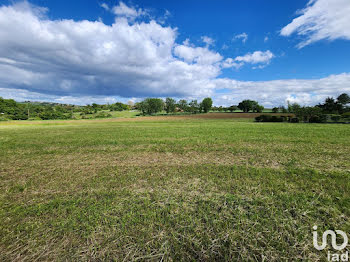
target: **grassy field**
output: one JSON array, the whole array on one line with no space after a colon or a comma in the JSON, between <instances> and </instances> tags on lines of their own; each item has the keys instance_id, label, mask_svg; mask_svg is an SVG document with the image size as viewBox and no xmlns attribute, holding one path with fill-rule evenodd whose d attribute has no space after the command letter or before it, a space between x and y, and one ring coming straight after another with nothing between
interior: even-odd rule
<instances>
[{"instance_id":1,"label":"grassy field","mask_svg":"<svg viewBox=\"0 0 350 262\"><path fill-rule=\"evenodd\" d=\"M7 122L0 125L0 261L68 260L163 261L294 261L326 261L327 250L317 252L312 243L312 226L317 225L320 233L327 229L339 229L350 233L350 125L267 123L255 123L250 119L221 119L208 119L192 117L151 117L120 120L106 120Z\"/></svg>"}]
</instances>

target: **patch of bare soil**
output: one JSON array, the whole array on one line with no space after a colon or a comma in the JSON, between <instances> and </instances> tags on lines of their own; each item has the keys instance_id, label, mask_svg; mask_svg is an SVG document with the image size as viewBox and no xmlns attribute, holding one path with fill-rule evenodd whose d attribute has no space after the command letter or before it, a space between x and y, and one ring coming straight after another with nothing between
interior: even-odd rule
<instances>
[{"instance_id":1,"label":"patch of bare soil","mask_svg":"<svg viewBox=\"0 0 350 262\"><path fill-rule=\"evenodd\" d=\"M210 113L206 114L200 114L187 116L191 118L211 119L226 119L245 118L254 118L261 115L267 115L286 116L294 116L293 114L289 114L271 113Z\"/></svg>"}]
</instances>

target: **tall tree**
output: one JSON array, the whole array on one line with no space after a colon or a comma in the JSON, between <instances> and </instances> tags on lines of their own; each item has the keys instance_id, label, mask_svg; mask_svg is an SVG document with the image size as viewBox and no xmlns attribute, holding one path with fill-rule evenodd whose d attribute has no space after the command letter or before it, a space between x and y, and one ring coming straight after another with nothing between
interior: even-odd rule
<instances>
[{"instance_id":1,"label":"tall tree","mask_svg":"<svg viewBox=\"0 0 350 262\"><path fill-rule=\"evenodd\" d=\"M167 113L174 113L176 110L176 101L174 99L170 98L166 98L165 105L165 109Z\"/></svg>"},{"instance_id":2,"label":"tall tree","mask_svg":"<svg viewBox=\"0 0 350 262\"><path fill-rule=\"evenodd\" d=\"M350 96L348 94L344 93L340 95L339 95L337 99L337 102L344 106L345 106L345 105L350 103Z\"/></svg>"},{"instance_id":3,"label":"tall tree","mask_svg":"<svg viewBox=\"0 0 350 262\"><path fill-rule=\"evenodd\" d=\"M204 112L207 113L211 110L213 102L211 98L207 97L206 99L205 97L201 103L201 107Z\"/></svg>"},{"instance_id":4,"label":"tall tree","mask_svg":"<svg viewBox=\"0 0 350 262\"><path fill-rule=\"evenodd\" d=\"M144 105L147 114L154 114L162 111L164 107L164 103L162 99L156 98L148 98L143 101L144 102L143 107Z\"/></svg>"},{"instance_id":5,"label":"tall tree","mask_svg":"<svg viewBox=\"0 0 350 262\"><path fill-rule=\"evenodd\" d=\"M233 112L237 110L239 108L237 106L233 105L228 108L230 112Z\"/></svg>"},{"instance_id":6,"label":"tall tree","mask_svg":"<svg viewBox=\"0 0 350 262\"><path fill-rule=\"evenodd\" d=\"M192 100L189 104L189 108L190 112L195 114L199 112L200 108L200 106L197 101L198 100Z\"/></svg>"},{"instance_id":7,"label":"tall tree","mask_svg":"<svg viewBox=\"0 0 350 262\"><path fill-rule=\"evenodd\" d=\"M324 113L339 113L339 111L342 111L343 105L339 103L332 97L327 97L324 103L325 104L321 104L317 106L320 107Z\"/></svg>"},{"instance_id":8,"label":"tall tree","mask_svg":"<svg viewBox=\"0 0 350 262\"><path fill-rule=\"evenodd\" d=\"M242 111L247 113L248 112L252 110L254 110L252 109L258 105L258 102L251 100L243 100L243 101L239 103L238 108L242 110Z\"/></svg>"},{"instance_id":9,"label":"tall tree","mask_svg":"<svg viewBox=\"0 0 350 262\"><path fill-rule=\"evenodd\" d=\"M178 103L179 110L180 109L183 111L187 111L188 106L188 102L185 100L180 100Z\"/></svg>"}]
</instances>

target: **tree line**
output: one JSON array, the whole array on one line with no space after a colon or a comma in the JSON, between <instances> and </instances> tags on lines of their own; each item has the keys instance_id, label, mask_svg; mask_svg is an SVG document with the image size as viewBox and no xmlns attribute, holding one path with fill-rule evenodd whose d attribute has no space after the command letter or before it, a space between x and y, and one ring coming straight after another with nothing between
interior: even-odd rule
<instances>
[{"instance_id":1,"label":"tree line","mask_svg":"<svg viewBox=\"0 0 350 262\"><path fill-rule=\"evenodd\" d=\"M287 107L282 106L278 107L274 107L272 110L273 113L290 113L294 114L294 117L263 115L256 118L256 121L261 122L280 122L287 121L292 122L296 122L322 123L331 121L334 122L338 122L342 119L348 122L350 119L350 97L347 93L343 93L336 98L331 97L327 97L324 102L319 104L315 106L302 106L297 103L288 103Z\"/></svg>"},{"instance_id":2,"label":"tree line","mask_svg":"<svg viewBox=\"0 0 350 262\"><path fill-rule=\"evenodd\" d=\"M88 115L93 115L94 118L112 117L107 111L121 111L134 109L140 111L142 115L153 115L164 111L168 114L179 113L197 114L198 113L208 113L209 111L230 112L234 112L240 110L245 113L253 112L262 113L265 108L256 101L247 99L242 101L237 105L233 105L228 107L217 106L213 106L213 100L209 97L205 98L200 102L197 100L188 101L183 99L177 101L169 97L164 100L159 98L147 98L142 101L135 104L126 104L119 102L111 104L98 104L94 103L90 105L82 106L66 104L25 102L19 103L12 99L4 99L0 97L0 120L15 120L38 119L48 120L49 119L74 119L77 113L83 118L89 118ZM295 115L294 120L289 119L289 121L320 122L324 122L330 118L334 121L338 121L350 114L350 109L348 105L350 102L350 98L348 94L344 93L335 98L329 97L323 102L315 106L302 106L296 103L288 103L288 107L282 106L272 108L272 113L289 113ZM285 121L285 117L269 116L257 118L257 121Z\"/></svg>"},{"instance_id":3,"label":"tree line","mask_svg":"<svg viewBox=\"0 0 350 262\"><path fill-rule=\"evenodd\" d=\"M197 113L208 113L212 108L213 102L211 98L207 97L200 102L193 100L189 102L185 100L179 100L178 102L172 98L166 98L165 101L159 98L147 98L142 101L135 104L135 109L140 110L143 115L150 115L158 113L165 110L167 114L179 112L184 112L196 114Z\"/></svg>"},{"instance_id":4,"label":"tree line","mask_svg":"<svg viewBox=\"0 0 350 262\"><path fill-rule=\"evenodd\" d=\"M82 106L66 104L51 103L41 102L29 102L29 101L20 103L12 99L5 99L0 96L0 120L16 120L39 119L43 120L62 119L74 119L76 112L83 118L88 115L95 114L95 117L109 117L110 115L104 111L120 111L127 110L131 109L131 106L119 102L112 104L107 104L101 105L94 103L90 105Z\"/></svg>"}]
</instances>

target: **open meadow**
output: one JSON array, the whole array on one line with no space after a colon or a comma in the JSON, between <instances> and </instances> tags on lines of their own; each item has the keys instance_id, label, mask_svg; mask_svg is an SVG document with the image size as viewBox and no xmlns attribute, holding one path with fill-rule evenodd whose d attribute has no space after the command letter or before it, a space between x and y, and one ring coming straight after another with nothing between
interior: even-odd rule
<instances>
[{"instance_id":1,"label":"open meadow","mask_svg":"<svg viewBox=\"0 0 350 262\"><path fill-rule=\"evenodd\" d=\"M252 119L220 117L219 113L216 117L195 116L153 117L142 117L130 119L79 120L75 121L13 121L0 123L0 261L64 260L165 261L282 261L291 260L326 261L328 247L322 251L317 251L312 244L312 227L317 224L320 233L327 229L339 229L350 233L350 126L341 124L321 124L255 123Z\"/></svg>"}]
</instances>

